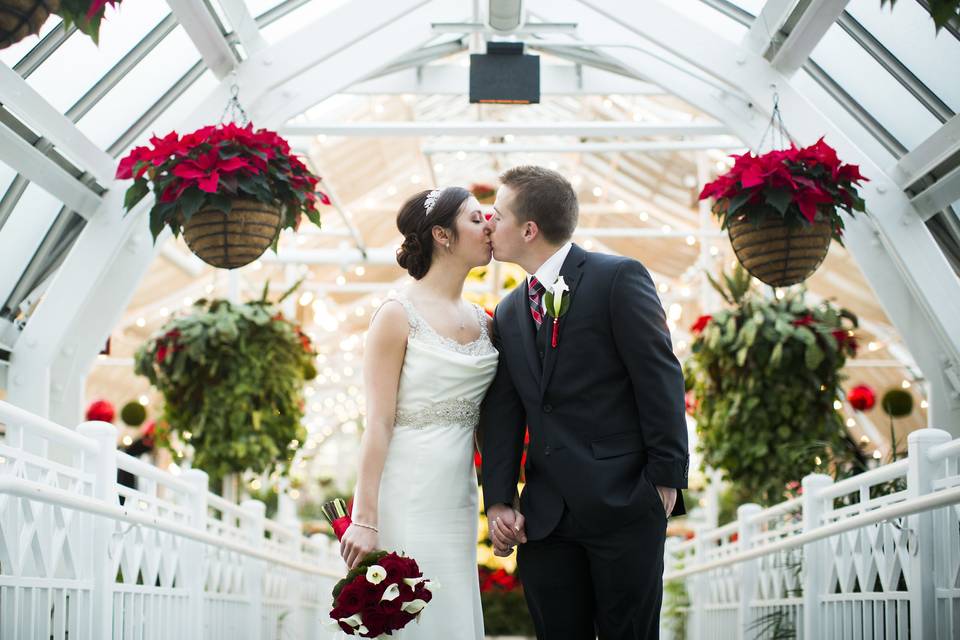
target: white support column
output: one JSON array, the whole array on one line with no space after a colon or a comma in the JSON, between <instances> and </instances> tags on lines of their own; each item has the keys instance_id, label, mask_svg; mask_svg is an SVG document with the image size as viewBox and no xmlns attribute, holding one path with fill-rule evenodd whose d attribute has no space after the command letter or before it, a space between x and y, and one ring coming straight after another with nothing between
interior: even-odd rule
<instances>
[{"instance_id":1,"label":"white support column","mask_svg":"<svg viewBox=\"0 0 960 640\"><path fill-rule=\"evenodd\" d=\"M261 640L263 624L264 576L264 561L248 557L243 560L245 568L245 577L244 582L249 600L248 620L245 637L248 640ZM245 513L243 528L246 532L247 543L257 549L262 545L264 537L265 504L257 500L244 500L241 506Z\"/></svg>"},{"instance_id":2,"label":"white support column","mask_svg":"<svg viewBox=\"0 0 960 640\"><path fill-rule=\"evenodd\" d=\"M908 530L912 543L909 573L905 576L910 597L910 611L911 639L932 640L936 637L936 588L935 577L937 570L935 551L938 537L946 536L946 529L938 531L934 525L935 511L924 511L907 518ZM932 493L934 481L939 478L945 466L932 464L928 456L931 448L951 441L950 433L938 429L926 428L911 432L908 436L908 457L907 490L910 499Z\"/></svg>"},{"instance_id":3,"label":"white support column","mask_svg":"<svg viewBox=\"0 0 960 640\"><path fill-rule=\"evenodd\" d=\"M182 570L186 587L189 593L189 619L191 623L191 635L189 640L203 640L208 637L204 616L205 608L205 587L206 569L204 544L184 539L182 546ZM208 473L198 469L188 469L183 474L184 480L190 484L194 491L190 499L190 525L200 531L206 532L208 513L208 504L207 500L209 481Z\"/></svg>"},{"instance_id":4,"label":"white support column","mask_svg":"<svg viewBox=\"0 0 960 640\"><path fill-rule=\"evenodd\" d=\"M742 563L740 569L739 584L740 588L739 593L737 627L739 637L747 637L751 635L750 630L753 620L751 605L756 593L758 560L749 560ZM758 504L748 503L739 506L737 510L738 530L738 538L741 552L751 549L752 539L756 530L756 525L750 523L749 519L763 510Z\"/></svg>"},{"instance_id":5,"label":"white support column","mask_svg":"<svg viewBox=\"0 0 960 640\"><path fill-rule=\"evenodd\" d=\"M803 608L802 615L802 640L819 640L823 637L821 619L820 596L825 592L830 558L829 542L820 541L804 545L802 575ZM823 500L817 498L817 493L834 482L831 477L823 474L809 474L802 479L803 501L803 533L809 532L823 525Z\"/></svg>"},{"instance_id":6,"label":"white support column","mask_svg":"<svg viewBox=\"0 0 960 640\"><path fill-rule=\"evenodd\" d=\"M92 516L92 523L87 554L92 561L90 566L91 592L91 633L93 638L111 638L112 613L115 576L112 571L113 564L110 560L110 543L114 522L106 517ZM116 488L117 476L116 447L117 429L107 422L86 422L78 426L78 432L96 442L99 448L97 454L86 459L85 471L94 475L94 498L110 505L118 505L118 496Z\"/></svg>"}]
</instances>

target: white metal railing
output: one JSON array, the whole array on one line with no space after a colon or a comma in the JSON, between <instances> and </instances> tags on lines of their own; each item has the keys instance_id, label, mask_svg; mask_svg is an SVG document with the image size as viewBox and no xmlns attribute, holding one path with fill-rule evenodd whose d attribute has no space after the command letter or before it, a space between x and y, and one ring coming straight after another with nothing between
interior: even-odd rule
<instances>
[{"instance_id":1,"label":"white metal railing","mask_svg":"<svg viewBox=\"0 0 960 640\"><path fill-rule=\"evenodd\" d=\"M169 639L222 639L278 640L331 637L321 625L329 608L331 587L344 571L337 544L325 536L303 537L296 521L274 522L266 519L264 503L249 500L238 506L208 492L205 472L187 469L179 478L116 450L116 429L108 423L87 422L72 431L0 400L0 424L6 425L7 437L0 441L0 640ZM136 490L117 483L118 468L138 476Z\"/></svg>"},{"instance_id":2,"label":"white metal railing","mask_svg":"<svg viewBox=\"0 0 960 640\"><path fill-rule=\"evenodd\" d=\"M739 506L737 520L717 529L700 532L691 540L667 542L664 582L682 582L685 601L662 621L665 637L683 636L690 639L795 637L804 639L933 638L960 638L960 439L951 441L948 432L923 428L908 435L908 458L835 483L829 476L813 474L802 479L802 496L766 509L750 504ZM678 593L675 584L668 587L668 595Z\"/></svg>"}]
</instances>

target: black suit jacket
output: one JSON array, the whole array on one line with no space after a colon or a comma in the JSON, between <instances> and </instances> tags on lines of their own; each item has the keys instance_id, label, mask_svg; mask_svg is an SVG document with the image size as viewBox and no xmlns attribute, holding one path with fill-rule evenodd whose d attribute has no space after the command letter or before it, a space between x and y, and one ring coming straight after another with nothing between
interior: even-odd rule
<instances>
[{"instance_id":1,"label":"black suit jacket","mask_svg":"<svg viewBox=\"0 0 960 640\"><path fill-rule=\"evenodd\" d=\"M574 518L588 529L602 533L642 518L651 509L663 509L654 485L686 488L688 469L688 450L682 370L673 352L663 309L648 271L636 260L585 251L573 244L560 272L570 288L569 310L560 318L557 348L550 345L548 316L539 337L529 311L526 284L521 284L498 305L494 319L494 342L500 352L498 371L481 407L482 481L485 505L514 502L526 425L531 435L526 466L526 483L520 502L529 540L545 538L559 522L565 502ZM672 516L686 513L680 491Z\"/></svg>"}]
</instances>

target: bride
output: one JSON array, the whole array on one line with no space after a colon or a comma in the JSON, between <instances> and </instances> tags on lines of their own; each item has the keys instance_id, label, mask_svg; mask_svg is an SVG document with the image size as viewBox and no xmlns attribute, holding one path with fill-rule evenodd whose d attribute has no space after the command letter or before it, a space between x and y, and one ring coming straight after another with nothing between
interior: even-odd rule
<instances>
[{"instance_id":1,"label":"bride","mask_svg":"<svg viewBox=\"0 0 960 640\"><path fill-rule=\"evenodd\" d=\"M367 410L352 517L353 523L342 537L341 554L350 569L366 554L377 549L402 552L416 560L425 576L437 584L433 599L419 621L394 636L401 640L482 639L484 634L476 561L478 514L477 484L473 461L474 437L481 402L497 370L498 355L489 338L490 322L482 308L462 300L463 283L470 269L490 263L492 223L485 218L476 199L464 188L450 187L417 193L402 206L396 224L405 238L396 258L415 280L406 290L384 303L372 319L366 341L363 369Z\"/></svg>"}]
</instances>

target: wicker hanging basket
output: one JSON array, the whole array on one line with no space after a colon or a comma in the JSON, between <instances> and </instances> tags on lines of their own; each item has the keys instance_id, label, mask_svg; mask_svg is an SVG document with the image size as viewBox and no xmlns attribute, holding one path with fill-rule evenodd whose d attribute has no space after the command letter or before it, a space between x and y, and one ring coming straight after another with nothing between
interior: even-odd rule
<instances>
[{"instance_id":1,"label":"wicker hanging basket","mask_svg":"<svg viewBox=\"0 0 960 640\"><path fill-rule=\"evenodd\" d=\"M206 206L197 211L184 226L183 234L189 248L206 263L218 268L233 269L249 264L261 256L270 246L279 232L281 221L280 208L254 199L237 198L233 200L231 212L227 214L213 206Z\"/></svg>"},{"instance_id":2,"label":"wicker hanging basket","mask_svg":"<svg viewBox=\"0 0 960 640\"><path fill-rule=\"evenodd\" d=\"M37 34L51 13L60 10L60 0L0 0L0 49L4 49L29 36Z\"/></svg>"},{"instance_id":3,"label":"wicker hanging basket","mask_svg":"<svg viewBox=\"0 0 960 640\"><path fill-rule=\"evenodd\" d=\"M784 287L802 282L815 272L827 255L831 239L831 227L829 222L818 221L812 225L799 227L790 227L781 220L768 218L758 226L744 217L731 223L728 227L729 236L737 258L750 274L767 284L776 287Z\"/></svg>"}]
</instances>

